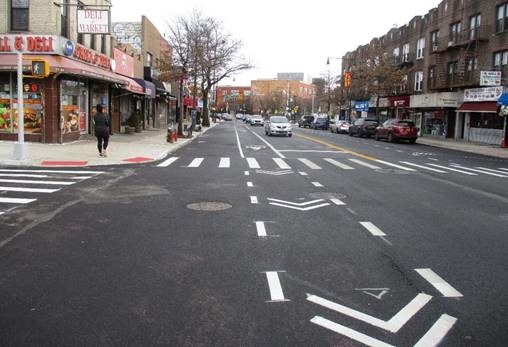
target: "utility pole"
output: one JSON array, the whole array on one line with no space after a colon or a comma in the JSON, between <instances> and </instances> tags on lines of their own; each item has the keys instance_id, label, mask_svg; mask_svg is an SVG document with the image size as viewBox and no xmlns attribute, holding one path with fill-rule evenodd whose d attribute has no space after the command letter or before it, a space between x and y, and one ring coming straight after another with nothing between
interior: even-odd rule
<instances>
[{"instance_id":1,"label":"utility pole","mask_svg":"<svg viewBox=\"0 0 508 347\"><path fill-rule=\"evenodd\" d=\"M24 140L24 111L23 88L23 65L22 67L23 56L22 52L17 52L17 98L18 132L18 141L15 145L14 150L14 159L19 160L25 160L27 157L27 146Z\"/></svg>"}]
</instances>

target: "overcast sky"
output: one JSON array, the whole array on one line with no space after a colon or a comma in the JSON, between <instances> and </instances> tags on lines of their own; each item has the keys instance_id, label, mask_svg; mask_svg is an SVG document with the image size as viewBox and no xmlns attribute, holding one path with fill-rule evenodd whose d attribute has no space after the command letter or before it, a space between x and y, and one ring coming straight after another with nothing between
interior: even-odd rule
<instances>
[{"instance_id":1,"label":"overcast sky","mask_svg":"<svg viewBox=\"0 0 508 347\"><path fill-rule=\"evenodd\" d=\"M193 9L199 9L204 15L211 16L223 22L225 29L243 42L243 56L256 67L221 84L250 85L251 79L274 78L278 72L303 72L317 78L329 69L331 73L339 74L341 61L330 59L331 65L326 65L327 57L340 57L360 45L368 43L372 38L382 36L395 25L400 26L409 22L414 16L426 14L430 9L437 6L442 0L314 0L310 1L284 0L231 1L225 0L184 0L178 1L156 0L129 1L125 0L113 0L112 21L140 21L141 15L146 15L158 28L162 33L166 32L166 21L171 22L176 16L189 15Z\"/></svg>"}]
</instances>

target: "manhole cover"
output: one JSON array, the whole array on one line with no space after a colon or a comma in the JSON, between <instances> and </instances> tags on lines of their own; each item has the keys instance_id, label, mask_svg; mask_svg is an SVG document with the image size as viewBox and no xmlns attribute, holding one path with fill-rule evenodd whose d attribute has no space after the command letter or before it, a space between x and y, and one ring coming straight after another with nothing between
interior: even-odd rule
<instances>
[{"instance_id":1,"label":"manhole cover","mask_svg":"<svg viewBox=\"0 0 508 347\"><path fill-rule=\"evenodd\" d=\"M309 197L315 199L345 199L347 196L343 194L339 193L325 192L315 192L317 193L313 193L309 194Z\"/></svg>"},{"instance_id":2,"label":"manhole cover","mask_svg":"<svg viewBox=\"0 0 508 347\"><path fill-rule=\"evenodd\" d=\"M226 210L232 207L232 205L226 203L220 202L201 202L197 203L192 203L187 205L187 208L192 210L201 211L219 211Z\"/></svg>"},{"instance_id":3,"label":"manhole cover","mask_svg":"<svg viewBox=\"0 0 508 347\"><path fill-rule=\"evenodd\" d=\"M376 169L375 172L382 173L397 174L404 175L409 174L409 172L404 170L394 169Z\"/></svg>"}]
</instances>

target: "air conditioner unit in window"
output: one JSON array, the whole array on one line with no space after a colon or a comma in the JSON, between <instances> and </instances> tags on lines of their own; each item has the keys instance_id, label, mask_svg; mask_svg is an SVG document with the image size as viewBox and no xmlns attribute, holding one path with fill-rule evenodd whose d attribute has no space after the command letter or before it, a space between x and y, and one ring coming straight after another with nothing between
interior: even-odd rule
<instances>
[{"instance_id":1,"label":"air conditioner unit in window","mask_svg":"<svg viewBox=\"0 0 508 347\"><path fill-rule=\"evenodd\" d=\"M453 45L453 41L448 41L448 47L449 47Z\"/></svg>"},{"instance_id":2,"label":"air conditioner unit in window","mask_svg":"<svg viewBox=\"0 0 508 347\"><path fill-rule=\"evenodd\" d=\"M438 49L438 45L437 44L432 46L432 51L437 51Z\"/></svg>"}]
</instances>

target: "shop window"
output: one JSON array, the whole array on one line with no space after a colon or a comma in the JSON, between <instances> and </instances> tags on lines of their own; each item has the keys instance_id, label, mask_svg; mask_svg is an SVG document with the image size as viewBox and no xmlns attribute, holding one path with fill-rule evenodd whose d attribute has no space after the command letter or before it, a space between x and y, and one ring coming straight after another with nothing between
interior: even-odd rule
<instances>
[{"instance_id":1,"label":"shop window","mask_svg":"<svg viewBox=\"0 0 508 347\"><path fill-rule=\"evenodd\" d=\"M417 52L416 59L423 59L424 57L425 42L425 38L420 38L417 42Z\"/></svg>"},{"instance_id":2,"label":"shop window","mask_svg":"<svg viewBox=\"0 0 508 347\"><path fill-rule=\"evenodd\" d=\"M504 118L499 116L495 114L487 113L470 113L470 127L473 128L501 129L503 129Z\"/></svg>"},{"instance_id":3,"label":"shop window","mask_svg":"<svg viewBox=\"0 0 508 347\"><path fill-rule=\"evenodd\" d=\"M12 107L11 98L11 74L7 73L8 74L0 74L0 132L13 132L13 125L12 112L11 105Z\"/></svg>"},{"instance_id":4,"label":"shop window","mask_svg":"<svg viewBox=\"0 0 508 347\"><path fill-rule=\"evenodd\" d=\"M63 134L74 132L85 132L87 129L87 110L88 92L86 83L75 80L61 80L60 122L60 126Z\"/></svg>"},{"instance_id":5,"label":"shop window","mask_svg":"<svg viewBox=\"0 0 508 347\"><path fill-rule=\"evenodd\" d=\"M29 31L29 0L11 0L11 31Z\"/></svg>"},{"instance_id":6,"label":"shop window","mask_svg":"<svg viewBox=\"0 0 508 347\"><path fill-rule=\"evenodd\" d=\"M502 32L508 30L508 2L497 6L496 14L496 32Z\"/></svg>"}]
</instances>

